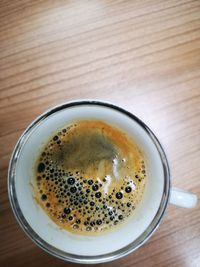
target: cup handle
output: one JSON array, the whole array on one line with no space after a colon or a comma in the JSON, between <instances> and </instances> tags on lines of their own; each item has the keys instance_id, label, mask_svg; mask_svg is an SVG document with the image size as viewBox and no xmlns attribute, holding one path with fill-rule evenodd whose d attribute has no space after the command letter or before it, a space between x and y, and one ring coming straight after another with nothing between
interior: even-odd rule
<instances>
[{"instance_id":1,"label":"cup handle","mask_svg":"<svg viewBox=\"0 0 200 267\"><path fill-rule=\"evenodd\" d=\"M197 202L197 195L194 194L175 187L172 187L171 189L171 193L169 201L169 203L180 207L188 208L192 208L196 206Z\"/></svg>"}]
</instances>

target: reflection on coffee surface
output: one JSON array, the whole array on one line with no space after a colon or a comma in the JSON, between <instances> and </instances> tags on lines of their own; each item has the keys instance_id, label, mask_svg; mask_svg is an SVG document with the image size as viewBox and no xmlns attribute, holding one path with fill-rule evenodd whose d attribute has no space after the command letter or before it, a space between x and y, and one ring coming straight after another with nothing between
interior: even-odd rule
<instances>
[{"instance_id":1,"label":"reflection on coffee surface","mask_svg":"<svg viewBox=\"0 0 200 267\"><path fill-rule=\"evenodd\" d=\"M103 233L123 223L129 216L133 214L142 198L146 181L146 175L144 157L136 144L130 137L120 130L101 121L93 120L79 121L58 130L46 143L37 162L36 169L36 177L35 190L36 200L54 222L62 228L78 234L93 234Z\"/></svg>"}]
</instances>

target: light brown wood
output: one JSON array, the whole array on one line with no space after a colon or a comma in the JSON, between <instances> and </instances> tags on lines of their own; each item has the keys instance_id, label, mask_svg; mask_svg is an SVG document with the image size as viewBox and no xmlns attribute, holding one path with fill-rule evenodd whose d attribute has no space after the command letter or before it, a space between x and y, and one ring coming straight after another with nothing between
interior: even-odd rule
<instances>
[{"instance_id":1,"label":"light brown wood","mask_svg":"<svg viewBox=\"0 0 200 267\"><path fill-rule=\"evenodd\" d=\"M0 266L77 266L54 258L37 247L27 238L16 222L10 207L7 194L7 168L14 145L26 126L38 115L56 104L73 99L90 98L108 100L125 108L141 118L157 135L164 147L170 162L173 184L187 190L200 194L200 91L199 87L200 77L200 1L179 0L165 1L161 0L109 1L69 1L31 0L11 1L1 0L0 5L0 145L0 181L1 195L0 202L1 220L0 225L1 231ZM157 231L143 247L126 257L115 262L101 265L106 266L149 267L153 266L188 267L200 266L200 204L194 209L188 210L170 206L162 223Z\"/></svg>"}]
</instances>

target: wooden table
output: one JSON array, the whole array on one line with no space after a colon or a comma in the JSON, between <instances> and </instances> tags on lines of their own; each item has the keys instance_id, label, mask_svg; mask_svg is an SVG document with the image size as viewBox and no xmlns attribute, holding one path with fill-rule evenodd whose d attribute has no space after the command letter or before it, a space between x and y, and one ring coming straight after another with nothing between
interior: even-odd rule
<instances>
[{"instance_id":1,"label":"wooden table","mask_svg":"<svg viewBox=\"0 0 200 267\"><path fill-rule=\"evenodd\" d=\"M16 222L10 207L7 194L7 169L12 150L21 133L33 119L48 108L65 101L75 99L90 98L108 100L127 109L138 116L149 125L161 141L169 158L174 185L200 194L200 87L200 1L183 1L144 0L126 1L114 0L74 1L28 0L10 1L2 0L0 4L0 149L0 183L1 194L0 203L1 218L0 222L1 232L0 266L79 266L64 262L49 255L32 243L25 235ZM181 267L200 266L200 204L194 209L188 210L169 206L166 216L158 230L144 246L135 252L115 262L101 265L109 267L114 266L140 267L160 266Z\"/></svg>"}]
</instances>

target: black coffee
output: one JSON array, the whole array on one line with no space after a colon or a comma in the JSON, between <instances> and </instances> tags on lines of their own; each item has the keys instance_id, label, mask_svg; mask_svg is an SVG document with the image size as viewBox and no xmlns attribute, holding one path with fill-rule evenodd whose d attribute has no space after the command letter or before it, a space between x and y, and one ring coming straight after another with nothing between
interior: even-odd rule
<instances>
[{"instance_id":1,"label":"black coffee","mask_svg":"<svg viewBox=\"0 0 200 267\"><path fill-rule=\"evenodd\" d=\"M92 234L101 233L115 227L125 221L133 212L142 198L146 180L146 175L144 157L133 140L120 130L101 121L91 120L80 121L58 130L46 143L37 162L36 169L36 174L35 193L37 201L40 205L54 222L66 230L80 234Z\"/></svg>"}]
</instances>

